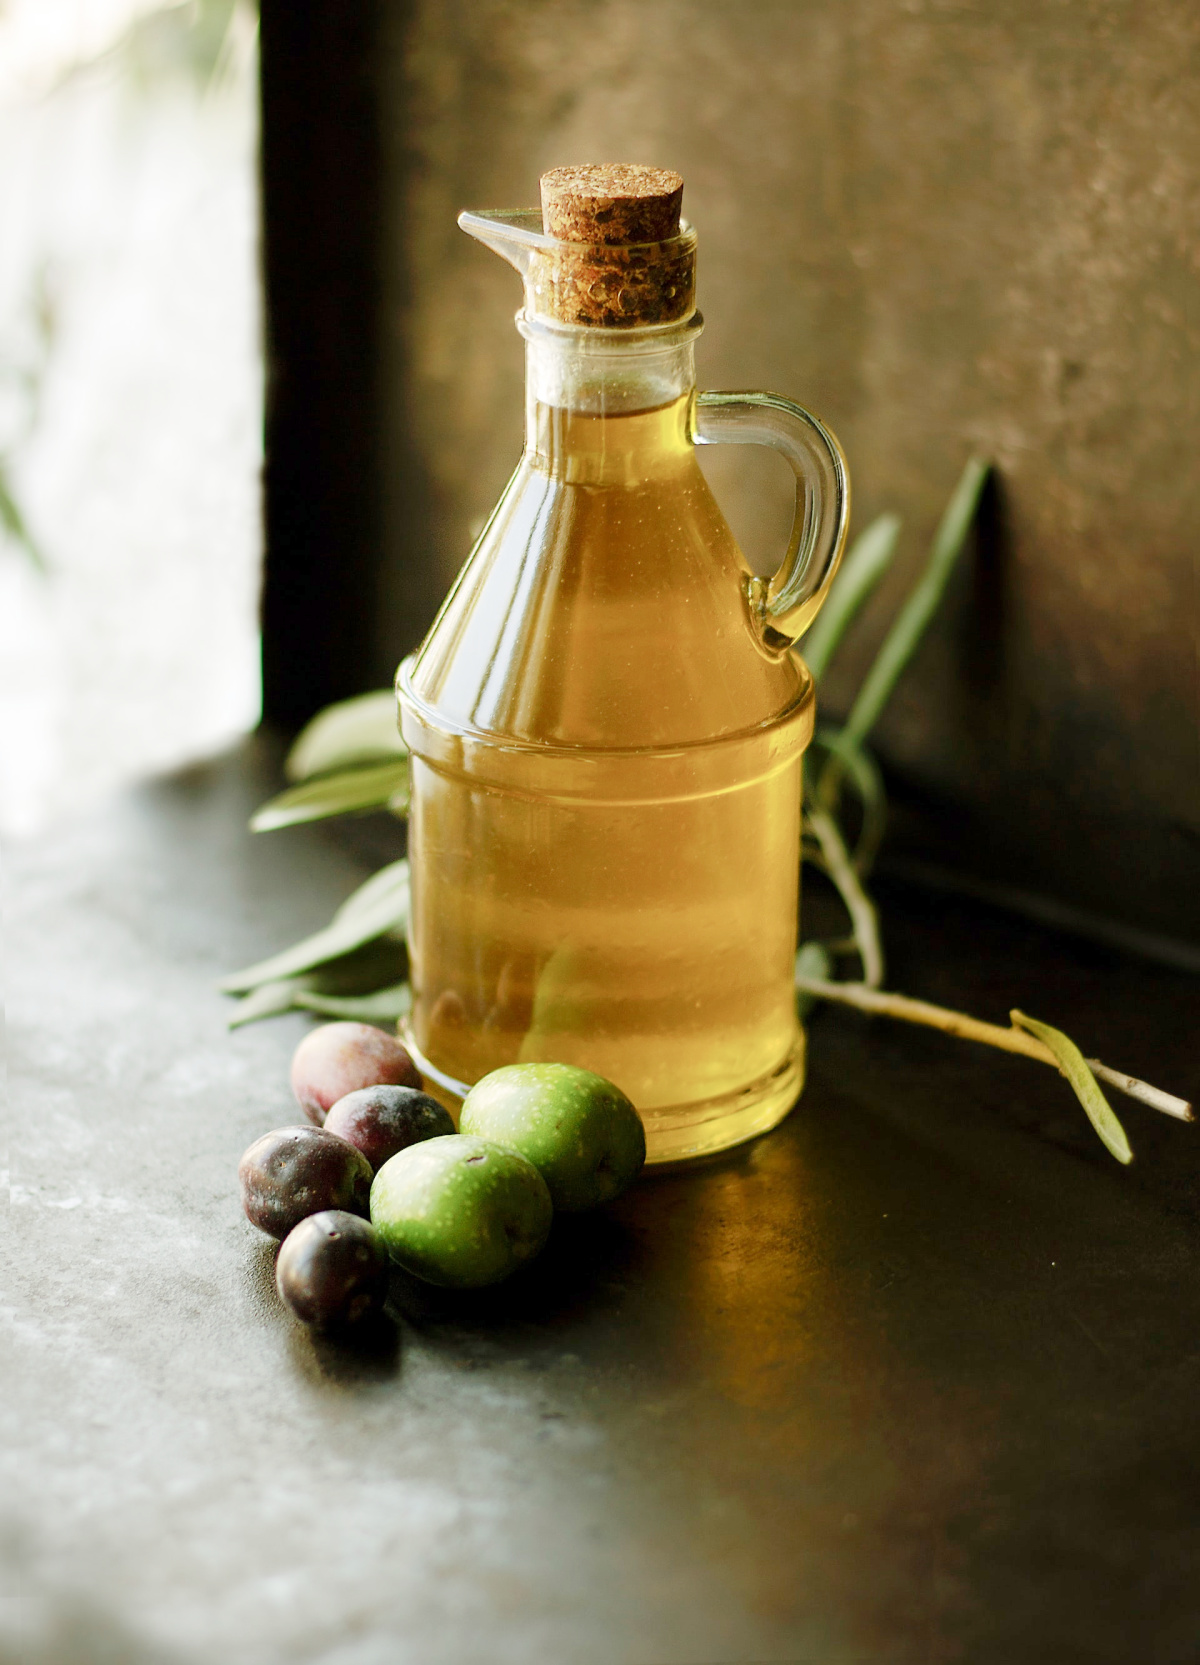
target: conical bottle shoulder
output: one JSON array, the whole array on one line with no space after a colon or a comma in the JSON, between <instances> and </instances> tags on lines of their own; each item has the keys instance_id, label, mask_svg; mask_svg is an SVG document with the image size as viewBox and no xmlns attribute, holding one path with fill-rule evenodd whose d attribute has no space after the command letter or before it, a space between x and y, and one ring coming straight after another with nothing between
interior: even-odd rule
<instances>
[{"instance_id":1,"label":"conical bottle shoulder","mask_svg":"<svg viewBox=\"0 0 1200 1665\"><path fill-rule=\"evenodd\" d=\"M654 442L654 430L626 440L622 424L645 419L594 418L552 455L527 453L409 671L410 686L427 711L460 728L526 744L621 749L696 744L758 727L794 709L812 686L797 656L771 657L763 651L751 626L746 593L749 570L688 445Z\"/></svg>"}]
</instances>

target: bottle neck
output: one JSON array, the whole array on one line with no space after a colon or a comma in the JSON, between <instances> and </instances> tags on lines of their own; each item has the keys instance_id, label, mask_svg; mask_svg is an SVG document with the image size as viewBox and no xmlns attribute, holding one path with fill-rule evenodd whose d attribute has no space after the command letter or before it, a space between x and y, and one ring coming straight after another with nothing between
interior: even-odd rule
<instances>
[{"instance_id":1,"label":"bottle neck","mask_svg":"<svg viewBox=\"0 0 1200 1665\"><path fill-rule=\"evenodd\" d=\"M687 393L662 406L605 415L538 403L531 416L524 463L538 473L574 485L631 489L654 485L664 487L695 467L692 427L693 398Z\"/></svg>"},{"instance_id":2,"label":"bottle neck","mask_svg":"<svg viewBox=\"0 0 1200 1665\"><path fill-rule=\"evenodd\" d=\"M682 324L632 330L556 325L520 313L517 324L526 341L526 449L536 448L539 425L545 424L538 411L551 410L602 418L624 416L673 405L693 392L695 386L694 343L703 325L698 313Z\"/></svg>"}]
</instances>

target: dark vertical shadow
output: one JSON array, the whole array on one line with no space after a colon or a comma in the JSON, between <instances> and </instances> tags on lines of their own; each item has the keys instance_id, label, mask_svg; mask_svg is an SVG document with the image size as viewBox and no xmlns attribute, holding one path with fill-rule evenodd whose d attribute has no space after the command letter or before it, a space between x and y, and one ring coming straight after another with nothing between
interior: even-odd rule
<instances>
[{"instance_id":1,"label":"dark vertical shadow","mask_svg":"<svg viewBox=\"0 0 1200 1665\"><path fill-rule=\"evenodd\" d=\"M421 291L440 286L469 245L454 223L459 208L480 200L474 178L480 159L496 149L490 65L482 84L472 72L471 27L465 28L458 111L449 125L453 140L436 120L431 134L425 122L429 106L428 66L420 41L430 22L413 0L390 0L379 8L378 65L384 195L380 232L382 312L378 357L385 383L381 400L379 481L382 554L378 571L376 620L370 646L370 670L375 687L391 683L400 660L423 639L473 541L465 527L451 527L450 506L439 490L436 468L456 442L437 388L420 377L413 352L426 315ZM462 147L467 179L449 186L433 226L423 196L429 173L454 158Z\"/></svg>"},{"instance_id":2,"label":"dark vertical shadow","mask_svg":"<svg viewBox=\"0 0 1200 1665\"><path fill-rule=\"evenodd\" d=\"M373 63L377 32L375 0L261 0L262 239L267 377L264 491L266 554L262 608L264 709L267 718L293 729L324 704L370 685L369 655L379 560L379 390L377 382L382 165Z\"/></svg>"},{"instance_id":3,"label":"dark vertical shadow","mask_svg":"<svg viewBox=\"0 0 1200 1665\"><path fill-rule=\"evenodd\" d=\"M1002 703L1005 695L1007 637L1010 597L1011 531L1003 481L993 467L981 494L974 531L975 557L970 566L973 591L968 615L969 623L962 668L966 682L976 699Z\"/></svg>"},{"instance_id":4,"label":"dark vertical shadow","mask_svg":"<svg viewBox=\"0 0 1200 1665\"><path fill-rule=\"evenodd\" d=\"M1023 778L1017 715L1014 706L1012 650L1012 570L1013 548L1010 507L1002 475L993 467L980 498L973 535L974 543L970 565L970 603L965 609L959 661L966 725L963 750L972 753L976 803L965 817L971 834L960 841L957 865L1011 880L1019 879L1029 857L1026 818L1012 818L1013 797L1021 795Z\"/></svg>"}]
</instances>

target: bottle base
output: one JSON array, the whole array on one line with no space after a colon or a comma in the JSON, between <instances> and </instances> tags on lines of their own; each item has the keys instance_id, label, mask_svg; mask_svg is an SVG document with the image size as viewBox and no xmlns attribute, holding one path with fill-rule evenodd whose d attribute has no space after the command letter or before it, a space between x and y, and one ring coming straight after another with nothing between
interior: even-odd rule
<instances>
[{"instance_id":1,"label":"bottle base","mask_svg":"<svg viewBox=\"0 0 1200 1665\"><path fill-rule=\"evenodd\" d=\"M777 1126L791 1110L805 1085L806 1035L801 1028L790 1052L770 1073L721 1098L652 1110L645 1117L648 1165L673 1164L714 1154L760 1135ZM469 1086L437 1069L419 1050L406 1024L401 1027L401 1039L425 1079L427 1091L445 1105L456 1120Z\"/></svg>"},{"instance_id":2,"label":"bottle base","mask_svg":"<svg viewBox=\"0 0 1200 1665\"><path fill-rule=\"evenodd\" d=\"M790 1052L771 1073L721 1098L655 1110L646 1117L647 1165L673 1164L715 1154L766 1133L783 1121L799 1097L805 1082L806 1038L802 1028Z\"/></svg>"}]
</instances>

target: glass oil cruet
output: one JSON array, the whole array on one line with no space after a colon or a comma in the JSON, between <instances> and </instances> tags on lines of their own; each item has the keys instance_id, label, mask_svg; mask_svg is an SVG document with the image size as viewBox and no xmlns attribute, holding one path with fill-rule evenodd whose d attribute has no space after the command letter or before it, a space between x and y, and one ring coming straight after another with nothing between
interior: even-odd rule
<instances>
[{"instance_id":1,"label":"glass oil cruet","mask_svg":"<svg viewBox=\"0 0 1200 1665\"><path fill-rule=\"evenodd\" d=\"M526 440L522 459L422 646L397 673L400 722L411 756L412 1008L407 1039L429 1081L451 1098L500 1065L533 1060L580 1064L616 1082L644 1116L650 1161L673 1161L726 1147L772 1127L788 1112L804 1083L804 1044L792 987L798 905L802 757L815 723L812 679L793 646L820 608L840 557L850 506L845 462L837 441L818 419L777 394L695 392L695 231L679 219L683 179L667 170L622 165L555 169L542 178L542 211L463 213L460 226L510 262L525 279L517 325L527 344ZM696 464L697 444L761 443L781 451L797 473L797 506L790 546L774 579L753 577Z\"/></svg>"}]
</instances>

